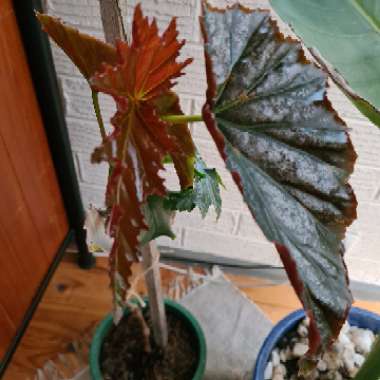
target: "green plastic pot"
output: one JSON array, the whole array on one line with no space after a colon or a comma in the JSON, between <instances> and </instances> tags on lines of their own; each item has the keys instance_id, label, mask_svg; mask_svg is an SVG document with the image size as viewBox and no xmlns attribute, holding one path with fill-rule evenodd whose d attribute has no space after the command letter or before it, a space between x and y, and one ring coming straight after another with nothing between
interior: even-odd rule
<instances>
[{"instance_id":1,"label":"green plastic pot","mask_svg":"<svg viewBox=\"0 0 380 380\"><path fill-rule=\"evenodd\" d=\"M171 300L166 299L165 302L165 307L167 312L174 315L183 320L196 339L198 347L198 365L192 380L202 380L204 375L206 360L206 343L203 331L194 316L185 308L181 305ZM96 330L91 344L89 361L92 380L103 380L103 376L100 367L99 359L103 342L113 324L113 318L111 314L104 318L100 323Z\"/></svg>"}]
</instances>

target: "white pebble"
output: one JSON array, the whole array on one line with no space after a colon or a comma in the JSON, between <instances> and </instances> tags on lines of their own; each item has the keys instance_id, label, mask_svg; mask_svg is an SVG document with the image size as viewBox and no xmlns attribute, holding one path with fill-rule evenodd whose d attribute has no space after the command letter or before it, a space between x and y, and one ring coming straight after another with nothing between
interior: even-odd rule
<instances>
[{"instance_id":1,"label":"white pebble","mask_svg":"<svg viewBox=\"0 0 380 380\"><path fill-rule=\"evenodd\" d=\"M354 355L354 362L357 367L360 368L363 364L365 360L365 357L363 355L356 353Z\"/></svg>"},{"instance_id":2,"label":"white pebble","mask_svg":"<svg viewBox=\"0 0 380 380\"><path fill-rule=\"evenodd\" d=\"M366 330L355 327L351 327L350 333L351 339L355 346L355 350L359 353L367 355L370 351L375 338L373 332L369 330Z\"/></svg>"},{"instance_id":3,"label":"white pebble","mask_svg":"<svg viewBox=\"0 0 380 380\"><path fill-rule=\"evenodd\" d=\"M326 362L328 370L331 371L337 371L338 369L342 364L342 363L337 354L333 352L325 352L323 355L322 359Z\"/></svg>"},{"instance_id":4,"label":"white pebble","mask_svg":"<svg viewBox=\"0 0 380 380\"><path fill-rule=\"evenodd\" d=\"M305 338L308 336L308 327L305 325L301 323L301 325L300 323L297 329L297 332L300 337Z\"/></svg>"},{"instance_id":5,"label":"white pebble","mask_svg":"<svg viewBox=\"0 0 380 380\"><path fill-rule=\"evenodd\" d=\"M351 329L351 327L348 321L346 321L342 327L341 332L341 333L346 334L348 334L350 329Z\"/></svg>"},{"instance_id":6,"label":"white pebble","mask_svg":"<svg viewBox=\"0 0 380 380\"><path fill-rule=\"evenodd\" d=\"M356 374L358 373L359 369L360 368L356 367L349 373L349 377L351 378L355 378Z\"/></svg>"},{"instance_id":7,"label":"white pebble","mask_svg":"<svg viewBox=\"0 0 380 380\"><path fill-rule=\"evenodd\" d=\"M281 362L285 362L292 358L292 352L289 346L280 351L280 358Z\"/></svg>"},{"instance_id":8,"label":"white pebble","mask_svg":"<svg viewBox=\"0 0 380 380\"><path fill-rule=\"evenodd\" d=\"M349 346L344 349L342 356L343 363L346 370L350 377L354 377L351 375L353 375L356 369L354 360L355 352L354 348Z\"/></svg>"},{"instance_id":9,"label":"white pebble","mask_svg":"<svg viewBox=\"0 0 380 380\"><path fill-rule=\"evenodd\" d=\"M272 351L272 363L273 367L276 367L280 365L280 358L279 354L278 349L276 349Z\"/></svg>"},{"instance_id":10,"label":"white pebble","mask_svg":"<svg viewBox=\"0 0 380 380\"><path fill-rule=\"evenodd\" d=\"M344 345L350 344L351 343L350 336L349 338L348 334L341 332L338 338L338 342L339 342Z\"/></svg>"},{"instance_id":11,"label":"white pebble","mask_svg":"<svg viewBox=\"0 0 380 380\"><path fill-rule=\"evenodd\" d=\"M296 343L293 348L293 349L292 353L294 357L301 357L306 354L307 350L308 352L308 347L306 344L300 343Z\"/></svg>"},{"instance_id":12,"label":"white pebble","mask_svg":"<svg viewBox=\"0 0 380 380\"><path fill-rule=\"evenodd\" d=\"M272 362L268 362L268 363L264 372L264 380L268 380L272 379L273 371L273 366Z\"/></svg>"},{"instance_id":13,"label":"white pebble","mask_svg":"<svg viewBox=\"0 0 380 380\"><path fill-rule=\"evenodd\" d=\"M346 345L339 341L336 341L332 347L332 352L336 353L337 355L341 355L343 352L346 346L349 345L353 347L353 343L349 340L347 344Z\"/></svg>"},{"instance_id":14,"label":"white pebble","mask_svg":"<svg viewBox=\"0 0 380 380\"><path fill-rule=\"evenodd\" d=\"M322 372L325 372L327 369L327 363L322 359L321 358L318 362L317 367L318 370Z\"/></svg>"},{"instance_id":15,"label":"white pebble","mask_svg":"<svg viewBox=\"0 0 380 380\"><path fill-rule=\"evenodd\" d=\"M286 367L283 365L281 364L273 368L273 372L272 379L276 376L280 376L285 377L287 373Z\"/></svg>"}]
</instances>

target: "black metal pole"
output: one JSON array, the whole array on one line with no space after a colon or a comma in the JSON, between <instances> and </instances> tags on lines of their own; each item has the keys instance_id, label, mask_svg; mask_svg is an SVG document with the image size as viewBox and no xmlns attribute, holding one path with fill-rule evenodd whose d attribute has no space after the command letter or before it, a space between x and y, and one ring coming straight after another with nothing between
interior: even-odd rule
<instances>
[{"instance_id":1,"label":"black metal pole","mask_svg":"<svg viewBox=\"0 0 380 380\"><path fill-rule=\"evenodd\" d=\"M95 259L88 249L86 242L86 232L83 227L85 217L78 184L63 108L62 101L51 51L47 36L42 30L35 16L35 10L42 11L41 0L14 0L14 6L28 61L47 136L63 199L70 226L74 231L79 252L78 263L84 269L90 268L95 264Z\"/></svg>"}]
</instances>

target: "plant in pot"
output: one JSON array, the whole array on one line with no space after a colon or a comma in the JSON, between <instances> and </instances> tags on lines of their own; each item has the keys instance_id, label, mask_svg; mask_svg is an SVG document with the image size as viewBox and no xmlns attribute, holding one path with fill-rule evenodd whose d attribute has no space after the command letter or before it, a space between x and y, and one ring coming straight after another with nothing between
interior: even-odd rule
<instances>
[{"instance_id":1,"label":"plant in pot","mask_svg":"<svg viewBox=\"0 0 380 380\"><path fill-rule=\"evenodd\" d=\"M159 253L152 240L163 235L176 238L170 227L174 210L189 211L198 206L204 216L213 203L218 215L221 207L219 187L220 179L215 170L207 168L195 148L187 123L198 118L182 115L178 96L172 91L173 81L191 61L178 62L177 58L184 41L177 40L176 19L172 20L164 33L160 36L155 19L151 23L143 14L140 6L136 7L133 20L133 30L130 43L126 41L122 21L117 23L102 2L101 7L110 40L117 37L113 44L105 43L62 23L59 19L43 14L36 14L44 29L66 53L87 80L91 88L93 104L102 142L92 153L92 161L97 163L105 161L110 165L106 193L107 220L106 229L113 240L109 261L115 313L102 321L95 334L91 349L90 362L91 374L94 379L142 379L201 379L205 368L206 348L203 333L196 319L182 306L162 297L158 262ZM133 300L132 265L142 261L148 292L148 307L143 307ZM98 95L99 91L112 96L115 101L117 110L111 121L113 131L108 135L103 121ZM174 164L181 187L181 191L168 191L160 174L166 164ZM112 2L114 15L120 17L116 2Z\"/></svg>"},{"instance_id":2,"label":"plant in pot","mask_svg":"<svg viewBox=\"0 0 380 380\"><path fill-rule=\"evenodd\" d=\"M134 345L133 363L140 363L136 373L137 378L156 378L155 368L168 358L168 328L159 283L158 254L152 240L161 235L173 236L169 225L173 211L190 211L197 205L204 214L212 203L220 210L219 178L215 170L208 169L197 154L187 126L188 122L204 122L254 218L268 239L275 244L293 286L302 303L309 318L309 350L303 363L310 365L313 359L336 339L351 307L352 297L348 287L348 277L343 259L344 247L342 243L346 228L356 218L356 199L348 182L356 157L345 123L339 117L326 97L327 75L323 70L306 59L300 42L283 36L268 11L247 9L238 4L223 10L214 8L203 1L203 14L200 20L204 39L207 91L202 115L182 115L177 95L172 91L173 81L191 60L178 63L176 59L183 42L178 42L175 21L171 22L166 31L160 36L156 24L144 18L139 5L135 10L131 39L126 43L121 22L108 22L106 30L108 44L80 32L47 15L38 15L43 27L78 67L89 83L102 140L91 157L94 162L106 161L110 166L106 196L108 213L107 230L114 240L110 256L110 273L115 305L114 320L119 322L126 307L128 316L101 336L106 342L99 342L111 352L126 351L120 346L113 351L120 326L129 325L120 341L125 346ZM130 303L132 265L141 260L145 268L149 294L149 312ZM118 109L111 121L112 133L106 133L100 111L98 96L99 91L112 96ZM173 162L181 185L181 191L169 191L159 173L168 161ZM200 359L188 375L176 378L202 378L202 364ZM99 363L92 363L98 368L93 377L100 378ZM104 16L110 10L102 7ZM119 361L115 367L126 366ZM121 377L107 374L110 379Z\"/></svg>"}]
</instances>

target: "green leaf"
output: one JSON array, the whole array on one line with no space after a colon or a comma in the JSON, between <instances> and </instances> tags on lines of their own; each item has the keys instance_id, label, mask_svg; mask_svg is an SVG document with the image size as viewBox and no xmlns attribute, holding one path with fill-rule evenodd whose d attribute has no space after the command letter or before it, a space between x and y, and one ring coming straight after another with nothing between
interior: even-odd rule
<instances>
[{"instance_id":1,"label":"green leaf","mask_svg":"<svg viewBox=\"0 0 380 380\"><path fill-rule=\"evenodd\" d=\"M148 197L146 204L143 205L143 211L146 222L149 228L143 235L140 240L140 244L144 245L160 236L167 236L175 240L175 235L171 229L171 221L173 217L173 211L166 207L165 202L165 198L158 196L154 195Z\"/></svg>"},{"instance_id":2,"label":"green leaf","mask_svg":"<svg viewBox=\"0 0 380 380\"><path fill-rule=\"evenodd\" d=\"M343 250L342 240L346 227L356 218L356 200L351 188L347 183L356 157L344 123L337 115L326 97L326 75L318 68L308 62L304 56L300 43L284 37L266 11L252 11L237 5L222 11L205 6L202 24L204 34L208 84L207 101L203 109L204 120L255 219L268 239L275 243L293 286L311 318L310 353L314 353L326 346L336 337L351 305L352 299L348 286L346 269L342 258Z\"/></svg>"},{"instance_id":3,"label":"green leaf","mask_svg":"<svg viewBox=\"0 0 380 380\"><path fill-rule=\"evenodd\" d=\"M166 207L172 210L191 212L196 207L198 207L204 219L210 207L213 206L218 217L220 216L222 203L220 193L220 185L223 185L219 175L215 168L209 169L199 154L196 154L194 168L194 183L192 188L188 188L177 192L170 192L165 201Z\"/></svg>"},{"instance_id":4,"label":"green leaf","mask_svg":"<svg viewBox=\"0 0 380 380\"><path fill-rule=\"evenodd\" d=\"M204 219L210 207L213 206L215 210L218 218L220 216L221 210L221 205L220 186L222 183L219 175L215 169L211 169L207 168L205 163L199 155L196 156L195 169L194 196L194 203L199 209Z\"/></svg>"},{"instance_id":5,"label":"green leaf","mask_svg":"<svg viewBox=\"0 0 380 380\"><path fill-rule=\"evenodd\" d=\"M290 24L297 34L302 38L306 45L317 48L320 53L345 79L348 86L341 82L336 82L359 110L375 124L380 127L380 43L380 9L378 0L270 0L273 7L283 20Z\"/></svg>"},{"instance_id":6,"label":"green leaf","mask_svg":"<svg viewBox=\"0 0 380 380\"><path fill-rule=\"evenodd\" d=\"M170 192L165 202L165 206L170 209L174 211L186 211L190 212L195 208L194 199L194 192L193 188L187 188L187 189L175 192L174 191Z\"/></svg>"}]
</instances>

